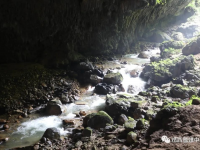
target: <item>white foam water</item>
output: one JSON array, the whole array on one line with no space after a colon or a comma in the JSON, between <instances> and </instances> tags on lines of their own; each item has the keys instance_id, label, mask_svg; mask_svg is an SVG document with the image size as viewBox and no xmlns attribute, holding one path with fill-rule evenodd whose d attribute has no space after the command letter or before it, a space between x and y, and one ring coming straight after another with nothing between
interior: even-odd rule
<instances>
[{"instance_id":1,"label":"white foam water","mask_svg":"<svg viewBox=\"0 0 200 150\"><path fill-rule=\"evenodd\" d=\"M16 132L12 133L15 134L22 134L23 136L22 135L21 139L26 138L30 136L34 136L34 134L37 134L39 132L43 132L48 128L56 127L57 128L61 131L61 135L65 135L69 132L64 132L62 126L62 122L61 118L60 118L57 116L51 116L47 117L43 117L36 119L32 120L22 123L20 127L18 127Z\"/></svg>"}]
</instances>

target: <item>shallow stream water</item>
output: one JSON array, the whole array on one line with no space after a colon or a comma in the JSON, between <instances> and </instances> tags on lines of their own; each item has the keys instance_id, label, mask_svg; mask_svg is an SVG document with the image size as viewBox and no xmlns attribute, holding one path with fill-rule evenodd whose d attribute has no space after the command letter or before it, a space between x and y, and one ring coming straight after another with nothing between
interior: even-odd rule
<instances>
[{"instance_id":1,"label":"shallow stream water","mask_svg":"<svg viewBox=\"0 0 200 150\"><path fill-rule=\"evenodd\" d=\"M75 103L64 105L62 106L64 110L63 114L59 116L47 116L49 117L38 115L39 114L30 115L29 118L24 118L21 124L13 126L9 131L0 134L4 134L5 137L9 137L9 139L5 144L0 145L0 149L8 149L27 146L34 144L41 138L44 132L47 128L54 127L59 128L61 135L65 136L71 132L71 130L64 130L62 126L62 119L74 119L78 121L79 119L75 117L77 112L81 111L85 111L88 113L99 111L104 109L105 105L105 99L106 95L93 95L94 87L90 86L86 92L80 97L80 100ZM126 92L129 85L132 85L136 91L132 94L138 94L138 92L145 90L145 82L140 77L132 78L130 76L129 71L136 69L142 70L142 64L148 63L151 61L148 59L144 59L138 58L136 54L130 54L122 57L121 61L127 61L127 64L125 65L120 64L120 61L121 60L109 61L104 64L104 69L112 68L116 68L118 66L124 66L119 69L114 69L114 71L118 71L122 74L124 79L122 83L124 87ZM152 56L154 56L159 52L159 48L150 49L148 53ZM82 104L79 103L84 103L84 105Z\"/></svg>"}]
</instances>

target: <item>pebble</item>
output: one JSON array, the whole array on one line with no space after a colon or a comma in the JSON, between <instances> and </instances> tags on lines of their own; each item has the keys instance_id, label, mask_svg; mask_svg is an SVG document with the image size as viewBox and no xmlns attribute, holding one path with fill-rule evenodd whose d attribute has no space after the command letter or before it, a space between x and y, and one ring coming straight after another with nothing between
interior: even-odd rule
<instances>
[{"instance_id":1,"label":"pebble","mask_svg":"<svg viewBox=\"0 0 200 150\"><path fill-rule=\"evenodd\" d=\"M80 116L86 116L86 112L85 111L81 111L79 112Z\"/></svg>"},{"instance_id":2,"label":"pebble","mask_svg":"<svg viewBox=\"0 0 200 150\"><path fill-rule=\"evenodd\" d=\"M4 124L8 122L7 121L3 119L0 119L0 124Z\"/></svg>"},{"instance_id":3,"label":"pebble","mask_svg":"<svg viewBox=\"0 0 200 150\"><path fill-rule=\"evenodd\" d=\"M75 125L75 121L73 120L63 120L63 124L66 125Z\"/></svg>"},{"instance_id":4,"label":"pebble","mask_svg":"<svg viewBox=\"0 0 200 150\"><path fill-rule=\"evenodd\" d=\"M9 125L4 125L3 128L5 129L9 129L10 128Z\"/></svg>"},{"instance_id":5,"label":"pebble","mask_svg":"<svg viewBox=\"0 0 200 150\"><path fill-rule=\"evenodd\" d=\"M39 145L35 145L34 148L34 150L37 150L41 147Z\"/></svg>"}]
</instances>

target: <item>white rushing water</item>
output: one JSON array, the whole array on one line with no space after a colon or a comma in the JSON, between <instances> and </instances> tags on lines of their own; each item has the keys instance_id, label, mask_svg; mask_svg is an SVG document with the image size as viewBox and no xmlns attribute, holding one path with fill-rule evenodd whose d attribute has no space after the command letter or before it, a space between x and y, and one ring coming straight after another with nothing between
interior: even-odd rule
<instances>
[{"instance_id":1,"label":"white rushing water","mask_svg":"<svg viewBox=\"0 0 200 150\"><path fill-rule=\"evenodd\" d=\"M67 119L74 119L76 115L75 114L81 111L85 111L88 113L103 110L105 106L105 95L92 95L94 89L95 88L90 86L86 93L83 95L77 103L68 104L62 106L63 112L63 114L59 116L40 117L36 119L30 120L24 122L18 127L16 131L11 134L10 137L9 141L2 146L3 145L0 145L0 149L10 149L15 147L28 146L37 142L42 136L44 132L47 128L55 127L60 131L61 135L66 136L69 132L70 131L65 131L62 126L62 120ZM129 72L134 69L138 70L142 70L142 69L141 65L149 62L149 59L141 59L136 57L139 56L134 54L132 55L127 55L122 58L123 59L131 62L120 69L121 70L116 69L113 71L118 71L122 74L124 79L122 83L127 93L127 89L129 85L133 85L135 92L132 94L136 94L139 92L144 90L145 88L145 81L138 77L134 78L131 78ZM119 61L114 61L106 63L106 64L108 68L114 64L119 65ZM158 51L158 49L154 49L156 50L151 50L150 54L155 55Z\"/></svg>"}]
</instances>

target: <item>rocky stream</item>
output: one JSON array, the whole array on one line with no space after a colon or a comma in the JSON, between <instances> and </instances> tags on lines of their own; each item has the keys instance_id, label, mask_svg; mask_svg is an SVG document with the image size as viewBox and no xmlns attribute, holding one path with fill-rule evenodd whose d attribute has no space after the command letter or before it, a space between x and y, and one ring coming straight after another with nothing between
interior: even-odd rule
<instances>
[{"instance_id":1,"label":"rocky stream","mask_svg":"<svg viewBox=\"0 0 200 150\"><path fill-rule=\"evenodd\" d=\"M141 41L140 45L141 53L95 57L89 57L75 62L71 64L68 70L63 69L58 71L45 70L39 65L26 65L22 66L31 70L27 76L11 79L1 80L1 84L9 85L4 88L9 91L13 90L10 85L16 85L24 89L16 89L15 94L11 95L8 100L3 98L7 96L6 93L2 92L3 106L1 110L0 127L0 149L5 150L11 149L22 150L52 150L56 149L61 150L129 150L133 149L148 150L146 149L159 150L169 149L176 150L196 150L200 149L200 53L200 17L199 6L198 10L194 11L189 9L187 10L190 15L186 20L178 22L162 31L156 32L150 37L157 42ZM39 83L35 84L26 81L30 78ZM21 98L16 100L16 94L22 92ZM163 137L167 137L168 143ZM8 67L5 65L3 69ZM18 69L19 72L23 70Z\"/></svg>"}]
</instances>

